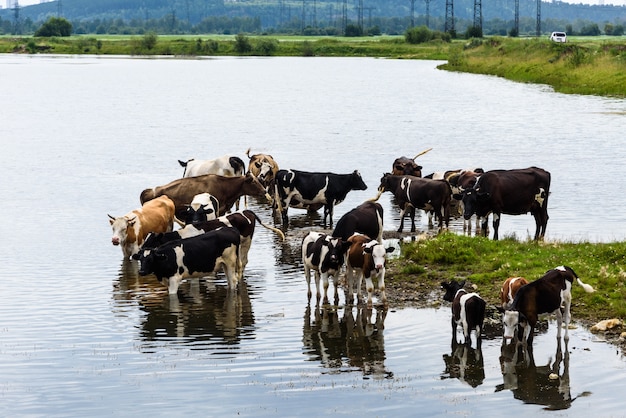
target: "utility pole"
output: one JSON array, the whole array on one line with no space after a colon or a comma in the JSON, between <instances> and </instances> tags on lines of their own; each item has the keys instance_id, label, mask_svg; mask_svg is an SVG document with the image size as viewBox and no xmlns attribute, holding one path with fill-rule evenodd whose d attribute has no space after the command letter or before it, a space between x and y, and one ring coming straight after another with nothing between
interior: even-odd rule
<instances>
[{"instance_id":1,"label":"utility pole","mask_svg":"<svg viewBox=\"0 0 626 418\"><path fill-rule=\"evenodd\" d=\"M515 0L515 7L514 26L515 36L519 37L519 0Z\"/></svg>"},{"instance_id":2,"label":"utility pole","mask_svg":"<svg viewBox=\"0 0 626 418\"><path fill-rule=\"evenodd\" d=\"M536 31L536 36L539 37L541 36L541 0L537 0L537 12Z\"/></svg>"},{"instance_id":3,"label":"utility pole","mask_svg":"<svg viewBox=\"0 0 626 418\"><path fill-rule=\"evenodd\" d=\"M482 33L483 20L482 15L482 0L474 0L474 20L473 24L475 28L480 28Z\"/></svg>"}]
</instances>

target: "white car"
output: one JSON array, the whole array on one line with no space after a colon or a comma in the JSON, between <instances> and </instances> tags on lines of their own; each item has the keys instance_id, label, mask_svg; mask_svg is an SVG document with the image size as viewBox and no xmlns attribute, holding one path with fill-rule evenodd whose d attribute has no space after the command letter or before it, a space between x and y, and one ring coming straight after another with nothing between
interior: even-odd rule
<instances>
[{"instance_id":1,"label":"white car","mask_svg":"<svg viewBox=\"0 0 626 418\"><path fill-rule=\"evenodd\" d=\"M550 40L556 42L560 42L565 43L567 39L566 33L564 32L552 32L550 36Z\"/></svg>"}]
</instances>

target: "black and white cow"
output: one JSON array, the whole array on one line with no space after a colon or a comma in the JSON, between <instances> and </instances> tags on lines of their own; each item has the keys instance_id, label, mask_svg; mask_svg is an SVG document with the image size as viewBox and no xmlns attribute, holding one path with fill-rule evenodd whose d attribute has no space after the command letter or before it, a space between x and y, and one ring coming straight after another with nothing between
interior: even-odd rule
<instances>
[{"instance_id":1,"label":"black and white cow","mask_svg":"<svg viewBox=\"0 0 626 418\"><path fill-rule=\"evenodd\" d=\"M453 279L451 282L441 282L442 288L446 291L443 297L445 301L452 302L452 333L453 345L456 341L456 333L458 324L463 328L464 343L471 346L471 331L475 331L477 344L480 348L481 342L481 335L485 314L486 302L476 293L469 293L463 289L465 281L459 283Z\"/></svg>"},{"instance_id":2,"label":"black and white cow","mask_svg":"<svg viewBox=\"0 0 626 418\"><path fill-rule=\"evenodd\" d=\"M375 238L378 242L382 244L383 224L383 207L378 203L367 201L343 215L336 224L335 228L332 233L332 237L339 237L345 241L355 233L360 233Z\"/></svg>"},{"instance_id":3,"label":"black and white cow","mask_svg":"<svg viewBox=\"0 0 626 418\"><path fill-rule=\"evenodd\" d=\"M189 224L193 224L210 220L217 218L219 211L219 202L216 197L206 192L195 195L192 201L188 206L186 212L186 216L184 222L185 225Z\"/></svg>"},{"instance_id":4,"label":"black and white cow","mask_svg":"<svg viewBox=\"0 0 626 418\"><path fill-rule=\"evenodd\" d=\"M494 241L498 239L498 231L501 214L516 215L525 214L529 212L533 215L536 225L535 240L543 239L549 218L547 209L550 190L551 176L549 172L537 167L531 167L524 169L502 170L492 170L480 175L477 179L473 187L463 191L464 216L467 220L474 214L484 219L482 226L483 235L487 236L487 223L486 218L489 214L493 214Z\"/></svg>"},{"instance_id":5,"label":"black and white cow","mask_svg":"<svg viewBox=\"0 0 626 418\"><path fill-rule=\"evenodd\" d=\"M433 211L438 222L438 227L442 229L444 221L447 228L449 224L449 205L451 197L451 188L447 181L443 180L435 180L420 178L412 176L396 176L390 173L385 173L382 178L378 189L379 195L385 191L391 191L401 209L401 222L397 232L402 232L404 224L404 216L408 212L411 219L411 231L415 232L416 228L415 223L415 208L422 209L427 212Z\"/></svg>"},{"instance_id":6,"label":"black and white cow","mask_svg":"<svg viewBox=\"0 0 626 418\"><path fill-rule=\"evenodd\" d=\"M152 234L148 235L141 249L148 249L155 248L169 241L197 236L209 231L224 227L235 227L239 232L241 237L239 253L243 271L247 265L248 261L248 255L255 229L256 221L265 228L274 232L284 241L285 237L281 230L265 224L253 211L247 209L245 210L236 212L222 216L216 219L190 224L178 230L166 233Z\"/></svg>"},{"instance_id":7,"label":"black and white cow","mask_svg":"<svg viewBox=\"0 0 626 418\"><path fill-rule=\"evenodd\" d=\"M335 297L335 303L338 303L338 275L343 265L346 250L351 246L349 242L345 242L340 238L333 237L319 232L311 231L303 238L301 252L302 250L302 259L308 286L308 297L310 300L312 294L310 285L311 279L311 271L314 271L315 277L317 302L319 302L321 296L320 289L320 278L324 289L324 303L328 302L327 292L329 285L329 277L333 276Z\"/></svg>"},{"instance_id":8,"label":"black and white cow","mask_svg":"<svg viewBox=\"0 0 626 418\"><path fill-rule=\"evenodd\" d=\"M557 338L560 340L562 323L565 322L565 339L569 340L568 331L571 315L570 309L571 305L571 289L575 278L587 293L595 292L593 287L582 282L572 268L565 266L560 266L548 271L542 277L519 288L515 297L508 309L497 307L503 315L504 341L507 342L515 337L518 326L524 326L523 343L532 344L534 328L540 314L555 312L557 321ZM563 313L560 311L563 306Z\"/></svg>"},{"instance_id":9,"label":"black and white cow","mask_svg":"<svg viewBox=\"0 0 626 418\"><path fill-rule=\"evenodd\" d=\"M289 207L306 208L311 205L324 205L324 211L323 223L329 217L331 228L333 224L333 214L334 206L342 202L351 190L366 190L367 186L357 170L349 174L340 174L316 172L308 172L296 170L279 170L276 176L276 185L279 202L278 207L282 214L283 224L288 224L288 217L287 212Z\"/></svg>"},{"instance_id":10,"label":"black and white cow","mask_svg":"<svg viewBox=\"0 0 626 418\"><path fill-rule=\"evenodd\" d=\"M153 273L158 280L166 285L170 294L176 294L183 279L194 277L200 277L205 274L214 273L223 269L227 279L229 289L236 289L238 283L241 276L241 265L238 257L240 241L240 235L237 229L230 227L224 227L192 237L171 241L152 249L145 248L132 257L140 261L139 275L144 276Z\"/></svg>"}]
</instances>

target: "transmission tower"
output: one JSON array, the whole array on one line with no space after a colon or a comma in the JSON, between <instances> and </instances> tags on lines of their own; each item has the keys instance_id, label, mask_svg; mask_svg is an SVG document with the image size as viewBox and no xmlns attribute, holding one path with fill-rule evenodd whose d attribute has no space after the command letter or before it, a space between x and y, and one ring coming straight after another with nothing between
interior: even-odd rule
<instances>
[{"instance_id":1,"label":"transmission tower","mask_svg":"<svg viewBox=\"0 0 626 418\"><path fill-rule=\"evenodd\" d=\"M444 31L449 33L454 34L455 30L454 23L454 9L453 0L446 0L445 11L446 14L445 19L445 26Z\"/></svg>"},{"instance_id":2,"label":"transmission tower","mask_svg":"<svg viewBox=\"0 0 626 418\"><path fill-rule=\"evenodd\" d=\"M411 0L411 28L415 27L414 14L415 4L415 0Z\"/></svg>"},{"instance_id":3,"label":"transmission tower","mask_svg":"<svg viewBox=\"0 0 626 418\"><path fill-rule=\"evenodd\" d=\"M345 36L346 32L347 24L347 0L343 0L342 9L342 19L341 23L342 27L342 32Z\"/></svg>"},{"instance_id":4,"label":"transmission tower","mask_svg":"<svg viewBox=\"0 0 626 418\"><path fill-rule=\"evenodd\" d=\"M429 28L429 18L430 14L429 12L430 4L430 0L425 0L426 6L426 27Z\"/></svg>"},{"instance_id":5,"label":"transmission tower","mask_svg":"<svg viewBox=\"0 0 626 418\"><path fill-rule=\"evenodd\" d=\"M483 21L482 14L482 0L474 0L474 16L473 23L475 28L480 28L482 32Z\"/></svg>"},{"instance_id":6,"label":"transmission tower","mask_svg":"<svg viewBox=\"0 0 626 418\"><path fill-rule=\"evenodd\" d=\"M21 35L20 19L19 15L20 11L20 7L18 1L19 0L15 0L13 5L14 21L14 27L13 29L14 35Z\"/></svg>"},{"instance_id":7,"label":"transmission tower","mask_svg":"<svg viewBox=\"0 0 626 418\"><path fill-rule=\"evenodd\" d=\"M361 32L361 36L363 33L363 28L364 30L363 21L363 0L359 0L358 3L358 14L357 18L358 22L358 26Z\"/></svg>"},{"instance_id":8,"label":"transmission tower","mask_svg":"<svg viewBox=\"0 0 626 418\"><path fill-rule=\"evenodd\" d=\"M541 36L541 0L537 0L537 12L536 31L536 36L539 37Z\"/></svg>"},{"instance_id":9,"label":"transmission tower","mask_svg":"<svg viewBox=\"0 0 626 418\"><path fill-rule=\"evenodd\" d=\"M57 0L57 16L60 17L62 16L62 2L61 0Z\"/></svg>"},{"instance_id":10,"label":"transmission tower","mask_svg":"<svg viewBox=\"0 0 626 418\"><path fill-rule=\"evenodd\" d=\"M519 36L519 0L515 0L515 9L514 26L515 36Z\"/></svg>"}]
</instances>

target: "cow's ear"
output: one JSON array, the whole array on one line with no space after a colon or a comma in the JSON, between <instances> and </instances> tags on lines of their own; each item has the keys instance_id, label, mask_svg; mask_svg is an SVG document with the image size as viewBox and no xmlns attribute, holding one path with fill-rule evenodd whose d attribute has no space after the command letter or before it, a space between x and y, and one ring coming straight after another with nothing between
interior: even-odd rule
<instances>
[{"instance_id":1,"label":"cow's ear","mask_svg":"<svg viewBox=\"0 0 626 418\"><path fill-rule=\"evenodd\" d=\"M485 200L489 199L490 195L490 193L488 192L483 192L477 191L477 198L480 199Z\"/></svg>"},{"instance_id":2,"label":"cow's ear","mask_svg":"<svg viewBox=\"0 0 626 418\"><path fill-rule=\"evenodd\" d=\"M387 253L391 253L396 250L395 249L394 247L388 247L387 249L386 247L386 251Z\"/></svg>"},{"instance_id":3,"label":"cow's ear","mask_svg":"<svg viewBox=\"0 0 626 418\"><path fill-rule=\"evenodd\" d=\"M463 196L463 194L459 193L455 193L451 196L456 200L460 200L458 201L462 200Z\"/></svg>"},{"instance_id":4,"label":"cow's ear","mask_svg":"<svg viewBox=\"0 0 626 418\"><path fill-rule=\"evenodd\" d=\"M506 310L501 306L496 306L496 308L500 313L504 314Z\"/></svg>"},{"instance_id":5,"label":"cow's ear","mask_svg":"<svg viewBox=\"0 0 626 418\"><path fill-rule=\"evenodd\" d=\"M131 255L131 259L136 260L140 260L140 255L139 253L135 253Z\"/></svg>"},{"instance_id":6,"label":"cow's ear","mask_svg":"<svg viewBox=\"0 0 626 418\"><path fill-rule=\"evenodd\" d=\"M365 246L364 244L363 248L363 252L365 253L372 254L372 250L374 248L371 246Z\"/></svg>"},{"instance_id":7,"label":"cow's ear","mask_svg":"<svg viewBox=\"0 0 626 418\"><path fill-rule=\"evenodd\" d=\"M449 284L446 282L441 282L441 286L442 288L447 290L449 288Z\"/></svg>"}]
</instances>

